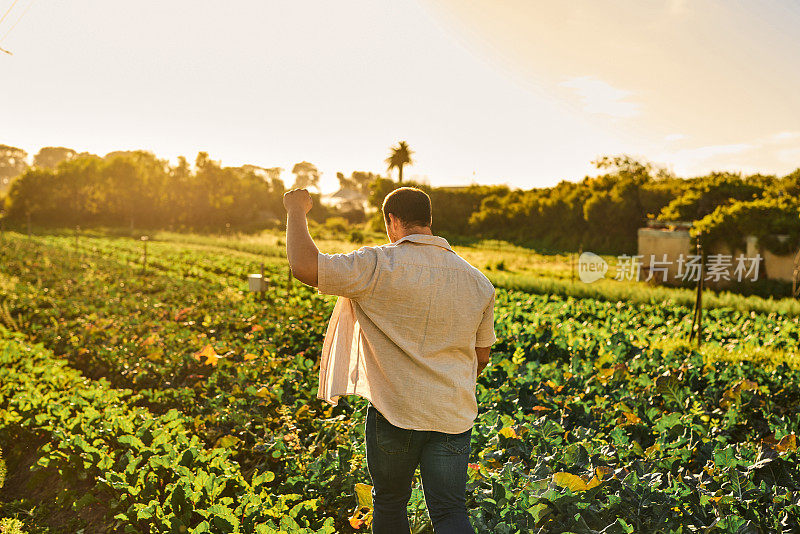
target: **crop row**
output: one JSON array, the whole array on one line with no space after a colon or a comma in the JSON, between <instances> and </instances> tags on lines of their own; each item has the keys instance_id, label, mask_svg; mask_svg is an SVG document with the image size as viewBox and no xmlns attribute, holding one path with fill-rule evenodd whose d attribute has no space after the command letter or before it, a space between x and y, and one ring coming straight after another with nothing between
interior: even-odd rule
<instances>
[{"instance_id":1,"label":"crop row","mask_svg":"<svg viewBox=\"0 0 800 534\"><path fill-rule=\"evenodd\" d=\"M342 469L335 441L341 421L326 411L327 421L314 418L323 408L313 404L309 412L309 381L315 380L314 361L304 356L298 345L312 346L321 335L319 327L308 333L290 310L305 309L302 292L287 299L283 286L280 300L275 293L260 301L245 300L240 292L227 290L225 285L152 273L142 277L117 258L74 252L70 246L55 248L21 240L5 248L4 276L0 277L6 321L69 358L71 365L93 378L106 377L116 387L132 387L140 393L137 403L161 414L175 407L191 418L191 427L208 447L223 446L233 451L247 479L257 470L273 469L278 477L272 490L280 494L300 493L320 497L320 488L339 489L338 498L329 498L325 504L346 524L347 511L351 506L353 481L348 457L353 455L349 447L341 457ZM307 486L317 468L325 479ZM321 527L326 514L321 512L315 526ZM326 461L316 461L324 452ZM271 272L283 274L273 266Z\"/></svg>"},{"instance_id":2,"label":"crop row","mask_svg":"<svg viewBox=\"0 0 800 534\"><path fill-rule=\"evenodd\" d=\"M270 487L275 475L269 471L257 472L246 482L227 448L206 449L192 431L192 420L174 409L158 416L135 404L140 398L129 390L114 389L104 380L90 381L40 345L32 346L0 326L0 442L8 453L7 461L17 478L7 481L18 486L33 485L40 488L39 499L50 501L52 511L63 518L65 530L74 524L123 532L248 532L271 533L280 531L309 532L303 525L318 514L319 499L306 499L301 495L275 495ZM13 448L14 443L36 444L28 450ZM331 519L320 532L334 533Z\"/></svg>"},{"instance_id":3,"label":"crop row","mask_svg":"<svg viewBox=\"0 0 800 534\"><path fill-rule=\"evenodd\" d=\"M673 305L631 305L498 290L496 316L498 339L491 366L478 383L480 412L473 436L471 479L473 521L480 532L647 531L678 532L686 525L712 531L790 531L798 526L798 480L795 434L798 427L799 373L785 364L767 368L745 361L735 365L712 362L682 345L665 347L663 341L687 334L689 309ZM261 301L243 293L244 278L261 260L256 256L207 246L149 243L148 275L138 273L142 244L128 240L82 239L77 247L67 238L12 238L7 241L0 271L0 312L5 322L50 347L85 375L136 391L133 403L160 418L175 413L192 422L184 427L208 450L224 449L238 465L241 479L250 484L254 473L274 472L270 495L302 495L319 503L317 529L325 517L335 518L337 531L349 529L346 519L353 506L352 485L368 481L363 460L363 411L344 402L333 410L316 401L316 358L332 300L299 285L287 293L284 262L267 263L267 272L275 282ZM798 319L718 309L707 315L704 342L726 352L734 348L746 356L749 350L795 351L798 344ZM419 507L422 498L415 491L414 506Z\"/></svg>"}]
</instances>

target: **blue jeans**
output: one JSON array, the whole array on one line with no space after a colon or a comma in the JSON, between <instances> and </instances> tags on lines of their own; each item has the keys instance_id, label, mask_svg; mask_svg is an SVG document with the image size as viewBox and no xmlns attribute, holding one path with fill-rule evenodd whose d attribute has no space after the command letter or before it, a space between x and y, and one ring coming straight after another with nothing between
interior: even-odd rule
<instances>
[{"instance_id":1,"label":"blue jeans","mask_svg":"<svg viewBox=\"0 0 800 534\"><path fill-rule=\"evenodd\" d=\"M461 434L448 434L439 432L402 429L391 424L370 404L368 408L365 433L367 466L373 483L373 534L408 534L410 530L407 513L407 506L412 490L412 483L415 470L419 465L426 505L436 534L474 534L465 507L468 458L470 450L471 429Z\"/></svg>"}]
</instances>

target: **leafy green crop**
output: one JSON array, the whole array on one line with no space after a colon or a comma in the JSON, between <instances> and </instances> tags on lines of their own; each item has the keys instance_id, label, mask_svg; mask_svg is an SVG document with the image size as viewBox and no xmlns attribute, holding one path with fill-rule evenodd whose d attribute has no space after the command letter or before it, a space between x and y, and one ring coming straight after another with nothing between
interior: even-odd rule
<instances>
[{"instance_id":1,"label":"leafy green crop","mask_svg":"<svg viewBox=\"0 0 800 534\"><path fill-rule=\"evenodd\" d=\"M271 285L261 300L245 292L246 277L263 259L252 253L199 244L149 243L147 273L140 273L141 243L123 239L83 238L77 248L71 238L54 236L25 239L12 233L3 244L0 272L0 322L26 336L4 341L0 374L0 443L13 473L25 466L24 447L33 447L35 472L19 496L61 513L53 527L68 532L100 524L113 531L180 531L181 527L209 532L302 531L353 532L349 519L356 508L355 484L369 482L364 459L362 401L331 408L316 399L318 353L333 300L296 283L288 292L285 260L272 258L265 266ZM691 310L674 304L631 304L498 290L496 313L497 346L477 389L480 411L473 434L469 506L478 532L792 532L800 528L796 433L800 425L799 318L719 308L706 313L702 352L678 341L688 333ZM44 485L52 490L46 496L29 489ZM423 503L417 491L414 511Z\"/></svg>"},{"instance_id":2,"label":"leafy green crop","mask_svg":"<svg viewBox=\"0 0 800 534\"><path fill-rule=\"evenodd\" d=\"M128 390L114 390L105 380L89 381L39 345L30 346L11 336L2 328L0 336L0 439L4 444L18 442L39 443L31 484L45 484L56 479L60 490L52 495L54 509L67 508L80 512L84 509L109 521L117 531L134 533L145 532L273 532L283 525L297 532L309 531L303 527L318 509L318 500L291 494L274 496L270 488L275 475L269 471L255 474L249 482L244 480L237 463L230 459L230 451L223 448L206 449L190 431L192 420L173 409L160 416L134 405L139 396ZM333 526L328 526L319 531L333 533Z\"/></svg>"}]
</instances>

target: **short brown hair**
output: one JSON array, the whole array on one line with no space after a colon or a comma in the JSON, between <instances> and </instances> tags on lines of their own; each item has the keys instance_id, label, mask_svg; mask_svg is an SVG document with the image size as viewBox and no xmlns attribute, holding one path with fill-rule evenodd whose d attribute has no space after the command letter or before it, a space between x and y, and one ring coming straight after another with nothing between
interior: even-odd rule
<instances>
[{"instance_id":1,"label":"short brown hair","mask_svg":"<svg viewBox=\"0 0 800 534\"><path fill-rule=\"evenodd\" d=\"M401 187L388 194L385 198L382 207L383 215L388 224L390 214L394 215L407 227L421 226L428 227L432 225L432 213L430 197L423 191L417 188L411 187Z\"/></svg>"}]
</instances>

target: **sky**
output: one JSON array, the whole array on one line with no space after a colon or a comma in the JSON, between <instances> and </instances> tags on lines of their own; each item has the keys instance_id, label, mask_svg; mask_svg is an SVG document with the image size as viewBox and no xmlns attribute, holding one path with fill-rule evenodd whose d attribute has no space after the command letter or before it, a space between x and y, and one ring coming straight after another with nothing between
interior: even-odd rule
<instances>
[{"instance_id":1,"label":"sky","mask_svg":"<svg viewBox=\"0 0 800 534\"><path fill-rule=\"evenodd\" d=\"M680 176L694 176L717 170L786 174L800 166L800 45L800 3L795 1L695 0L392 0L331 1L199 0L0 0L0 17L12 7L0 25L0 46L14 54L0 53L0 143L21 147L33 155L41 146L65 146L102 155L113 150L144 149L173 161L182 154L192 161L199 150L226 165L250 164L285 168L284 179L290 182L292 164L306 159L323 171L322 190L335 190L337 172L385 172L389 147L404 139L416 153L404 176L438 185L502 183L523 188L549 186L595 173L592 161L603 155L629 154L664 166Z\"/></svg>"}]
</instances>

